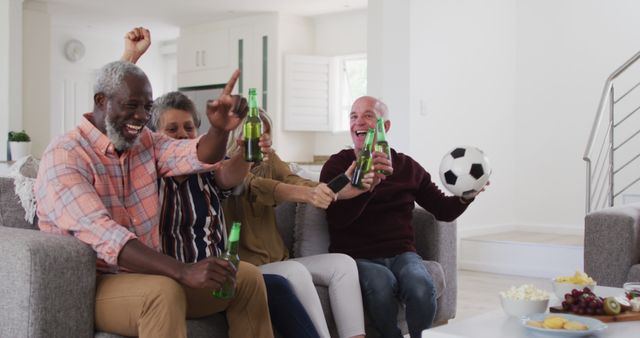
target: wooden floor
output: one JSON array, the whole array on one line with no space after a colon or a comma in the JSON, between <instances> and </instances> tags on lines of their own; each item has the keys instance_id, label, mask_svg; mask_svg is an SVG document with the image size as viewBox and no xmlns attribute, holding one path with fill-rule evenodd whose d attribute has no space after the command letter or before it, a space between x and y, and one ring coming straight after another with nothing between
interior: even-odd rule
<instances>
[{"instance_id":1,"label":"wooden floor","mask_svg":"<svg viewBox=\"0 0 640 338\"><path fill-rule=\"evenodd\" d=\"M584 241L584 237L579 235L557 234L536 232L520 231L508 231L504 232L486 235L467 237L466 239L490 241L506 241L519 242L534 243L560 245L583 246Z\"/></svg>"},{"instance_id":2,"label":"wooden floor","mask_svg":"<svg viewBox=\"0 0 640 338\"><path fill-rule=\"evenodd\" d=\"M499 292L508 290L512 286L519 286L523 284L533 284L535 287L549 291L553 290L549 279L494 274L482 272L460 270L458 273L458 301L456 318L451 321L461 320L501 308L499 297Z\"/></svg>"}]
</instances>

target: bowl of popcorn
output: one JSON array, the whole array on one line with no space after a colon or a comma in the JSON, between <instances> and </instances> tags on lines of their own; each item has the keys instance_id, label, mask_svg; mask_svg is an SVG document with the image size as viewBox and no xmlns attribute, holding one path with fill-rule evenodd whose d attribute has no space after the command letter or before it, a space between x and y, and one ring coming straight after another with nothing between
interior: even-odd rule
<instances>
[{"instance_id":1,"label":"bowl of popcorn","mask_svg":"<svg viewBox=\"0 0 640 338\"><path fill-rule=\"evenodd\" d=\"M586 287L593 291L597 283L590 277L585 273L581 271L577 271L573 276L564 276L558 277L552 280L553 288L554 292L560 301L565 300L565 294L570 293L575 289L582 291Z\"/></svg>"},{"instance_id":2,"label":"bowl of popcorn","mask_svg":"<svg viewBox=\"0 0 640 338\"><path fill-rule=\"evenodd\" d=\"M515 317L522 317L537 313L543 313L547 310L549 299L549 295L547 291L539 289L530 284L525 284L518 287L513 286L508 290L500 293L501 304L503 309L507 315Z\"/></svg>"}]
</instances>

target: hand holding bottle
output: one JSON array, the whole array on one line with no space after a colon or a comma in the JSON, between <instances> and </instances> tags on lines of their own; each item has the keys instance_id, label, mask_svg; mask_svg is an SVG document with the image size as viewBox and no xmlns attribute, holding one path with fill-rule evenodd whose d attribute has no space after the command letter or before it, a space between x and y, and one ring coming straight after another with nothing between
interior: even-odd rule
<instances>
[{"instance_id":1,"label":"hand holding bottle","mask_svg":"<svg viewBox=\"0 0 640 338\"><path fill-rule=\"evenodd\" d=\"M357 156L357 160L355 168L352 175L351 185L358 188L363 189L362 180L365 175L371 171L372 165L372 158L374 137L375 131L373 128L369 128L367 132L365 140L364 145L360 152Z\"/></svg>"},{"instance_id":2,"label":"hand holding bottle","mask_svg":"<svg viewBox=\"0 0 640 338\"><path fill-rule=\"evenodd\" d=\"M374 173L373 171L369 171L368 173L363 176L361 182L362 188L356 187L350 184L348 184L341 190L336 194L337 199L341 199L340 200L353 198L373 189ZM345 172L345 173L349 179L352 179L357 163L355 160L350 166Z\"/></svg>"},{"instance_id":3,"label":"hand holding bottle","mask_svg":"<svg viewBox=\"0 0 640 338\"><path fill-rule=\"evenodd\" d=\"M217 257L210 257L193 264L185 264L183 267L178 280L182 284L192 288L209 288L215 290L221 289L220 288L226 280L233 280L235 284L236 267L228 261Z\"/></svg>"},{"instance_id":4,"label":"hand holding bottle","mask_svg":"<svg viewBox=\"0 0 640 338\"><path fill-rule=\"evenodd\" d=\"M223 281L221 285L212 293L215 297L223 299L229 299L234 297L236 284L235 271L237 268L240 261L238 253L239 246L240 226L241 226L240 222L233 222L230 234L229 235L225 251L219 259L225 261L230 265L234 267L234 272L233 276L227 276L227 279Z\"/></svg>"},{"instance_id":5,"label":"hand holding bottle","mask_svg":"<svg viewBox=\"0 0 640 338\"><path fill-rule=\"evenodd\" d=\"M263 156L262 160L267 162L269 154L275 151L272 147L272 140L270 135L264 132L259 139L258 145ZM244 156L245 150L246 140L245 142L244 137L241 133L236 140L236 143L240 150L242 156Z\"/></svg>"},{"instance_id":6,"label":"hand holding bottle","mask_svg":"<svg viewBox=\"0 0 640 338\"><path fill-rule=\"evenodd\" d=\"M268 155L275 150L271 149L272 141L271 136L267 133L263 133L260 138L259 141L259 145L260 149L263 154L263 159L264 161L268 160Z\"/></svg>"},{"instance_id":7,"label":"hand holding bottle","mask_svg":"<svg viewBox=\"0 0 640 338\"><path fill-rule=\"evenodd\" d=\"M249 106L247 119L244 122L243 127L244 153L244 157L247 162L259 162L263 160L263 155L261 151L259 143L263 132L263 124L259 114L259 109L257 103L257 94L255 88L249 88Z\"/></svg>"},{"instance_id":8,"label":"hand holding bottle","mask_svg":"<svg viewBox=\"0 0 640 338\"><path fill-rule=\"evenodd\" d=\"M372 167L375 174L375 178L377 179L376 185L382 180L386 179L386 177L393 174L393 170L392 163L388 156L385 152L378 151L374 151L372 157Z\"/></svg>"}]
</instances>

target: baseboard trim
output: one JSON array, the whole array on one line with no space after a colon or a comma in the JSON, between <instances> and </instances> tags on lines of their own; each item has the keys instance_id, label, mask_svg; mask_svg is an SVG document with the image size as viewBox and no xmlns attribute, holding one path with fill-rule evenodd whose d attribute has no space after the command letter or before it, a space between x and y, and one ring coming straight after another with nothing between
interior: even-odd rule
<instances>
[{"instance_id":1,"label":"baseboard trim","mask_svg":"<svg viewBox=\"0 0 640 338\"><path fill-rule=\"evenodd\" d=\"M573 225L563 224L559 224L553 225L549 224L527 225L505 224L500 225L494 225L466 228L458 227L458 234L460 238L467 238L477 236L481 236L512 231L522 231L546 233L572 235L583 235L584 231L584 228Z\"/></svg>"},{"instance_id":2,"label":"baseboard trim","mask_svg":"<svg viewBox=\"0 0 640 338\"><path fill-rule=\"evenodd\" d=\"M502 274L547 278L551 278L563 275L570 275L577 270L583 270L584 263L583 256L583 248L578 246L558 245L539 243L529 243L505 241L498 241L467 239L460 239L459 266L462 269Z\"/></svg>"}]
</instances>

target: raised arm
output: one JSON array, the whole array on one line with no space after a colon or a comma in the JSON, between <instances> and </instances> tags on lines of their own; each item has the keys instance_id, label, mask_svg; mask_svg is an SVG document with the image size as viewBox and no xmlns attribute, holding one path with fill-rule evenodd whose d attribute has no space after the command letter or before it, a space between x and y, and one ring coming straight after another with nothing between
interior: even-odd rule
<instances>
[{"instance_id":1,"label":"raised arm","mask_svg":"<svg viewBox=\"0 0 640 338\"><path fill-rule=\"evenodd\" d=\"M135 64L138 60L147 50L151 44L151 40L150 31L142 26L134 28L126 34L125 33L124 39L125 43L124 50L121 60L130 62Z\"/></svg>"}]
</instances>

